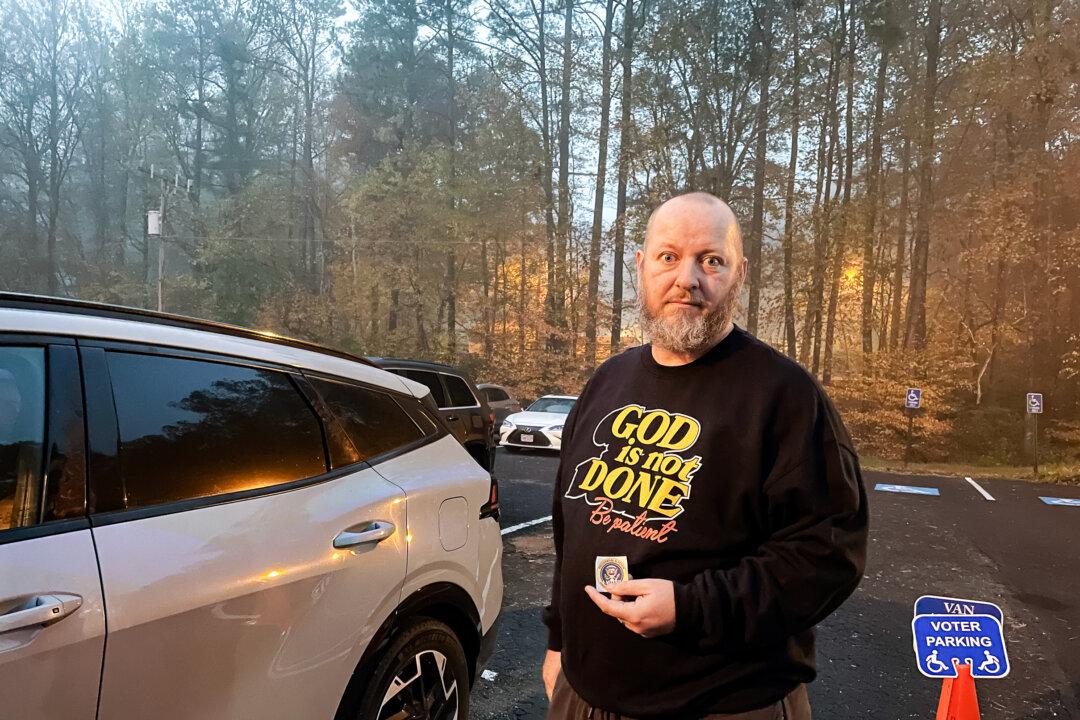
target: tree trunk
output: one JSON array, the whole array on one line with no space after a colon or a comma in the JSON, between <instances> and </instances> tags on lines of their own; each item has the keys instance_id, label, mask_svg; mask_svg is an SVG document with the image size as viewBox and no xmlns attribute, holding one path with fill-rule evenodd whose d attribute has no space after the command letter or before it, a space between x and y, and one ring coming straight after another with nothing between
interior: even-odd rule
<instances>
[{"instance_id":1,"label":"tree trunk","mask_svg":"<svg viewBox=\"0 0 1080 720\"><path fill-rule=\"evenodd\" d=\"M302 209L302 242L305 249L305 258L304 277L309 289L315 289L316 248L315 243L316 187L315 181L313 135L314 131L314 88L306 76L303 96L304 108L304 133L302 143L302 167L304 178L304 199Z\"/></svg>"},{"instance_id":2,"label":"tree trunk","mask_svg":"<svg viewBox=\"0 0 1080 720\"><path fill-rule=\"evenodd\" d=\"M792 45L792 111L789 161L785 202L785 213L783 243L784 319L786 351L789 357L796 358L796 335L794 297L793 258L795 197L795 181L798 168L798 154L800 123L800 92L801 88L800 63L800 21L799 12L802 0L795 0L792 4L793 32Z\"/></svg>"},{"instance_id":3,"label":"tree trunk","mask_svg":"<svg viewBox=\"0 0 1080 720\"><path fill-rule=\"evenodd\" d=\"M1053 232L1051 226L1054 191L1050 186L1054 179L1054 156L1050 148L1055 131L1051 129L1051 117L1058 92L1054 89L1059 81L1054 70L1047 66L1045 58L1052 57L1055 29L1054 13L1058 3L1053 0L1038 0L1032 4L1031 15L1033 41L1031 51L1039 60L1034 63L1032 82L1037 91L1033 94L1034 116L1031 126L1030 151L1033 156L1033 201L1030 206L1034 245L1026 260L1028 284L1032 290L1028 308L1028 357L1032 361L1028 381L1033 388L1054 390L1061 375L1061 359L1069 348L1065 339L1075 331L1074 327L1057 325L1065 313L1056 311L1060 306L1059 289L1063 289L1061 271L1053 249Z\"/></svg>"},{"instance_id":4,"label":"tree trunk","mask_svg":"<svg viewBox=\"0 0 1080 720\"><path fill-rule=\"evenodd\" d=\"M901 314L903 291L903 281L905 265L905 254L908 240L907 235L909 192L910 154L911 144L910 139L904 137L901 161L902 165L899 209L897 223L897 241L895 261L893 273L893 287L891 313L889 347L890 351L896 351L900 341Z\"/></svg>"},{"instance_id":5,"label":"tree trunk","mask_svg":"<svg viewBox=\"0 0 1080 720\"><path fill-rule=\"evenodd\" d=\"M936 117L934 108L936 96L941 27L941 0L929 0L929 15L925 37L927 56L926 75L923 98L919 169L919 192L911 273L905 347L909 346L917 350L925 350L927 343L926 310L929 246L930 242L930 216L933 211L933 172Z\"/></svg>"},{"instance_id":6,"label":"tree trunk","mask_svg":"<svg viewBox=\"0 0 1080 720\"><path fill-rule=\"evenodd\" d=\"M372 282L369 291L369 315L370 313L368 328L368 346L367 351L370 352L375 348L380 339L379 334L380 298L380 290L378 282Z\"/></svg>"},{"instance_id":7,"label":"tree trunk","mask_svg":"<svg viewBox=\"0 0 1080 720\"><path fill-rule=\"evenodd\" d=\"M634 11L633 0L625 0L622 55L622 89L617 190L617 203L614 233L613 282L611 338L611 353L617 353L621 345L623 298L623 264L625 249L627 186L629 174L632 94L632 72L634 29Z\"/></svg>"},{"instance_id":8,"label":"tree trunk","mask_svg":"<svg viewBox=\"0 0 1080 720\"><path fill-rule=\"evenodd\" d=\"M552 324L561 330L566 327L567 258L571 228L571 213L569 176L570 168L570 120L573 20L574 0L565 0L560 95L560 116L558 136L559 170L558 193L558 210L556 235L555 284L552 295ZM551 347L562 348L564 343L561 339Z\"/></svg>"},{"instance_id":9,"label":"tree trunk","mask_svg":"<svg viewBox=\"0 0 1080 720\"><path fill-rule=\"evenodd\" d=\"M457 267L455 244L456 240L456 193L457 119L455 65L455 33L453 13L453 0L445 0L446 43L449 98L449 161L448 176L449 216L447 224L447 234L448 244L446 256L446 316L447 352L452 357L457 353L456 293Z\"/></svg>"},{"instance_id":10,"label":"tree trunk","mask_svg":"<svg viewBox=\"0 0 1080 720\"><path fill-rule=\"evenodd\" d=\"M36 153L30 153L29 148L26 152L28 157L25 164L27 172L27 260L32 273L36 278L40 276L40 252L38 230L38 226L40 210L40 187L41 183L40 170L40 159ZM35 288L39 287L35 278Z\"/></svg>"},{"instance_id":11,"label":"tree trunk","mask_svg":"<svg viewBox=\"0 0 1080 720\"><path fill-rule=\"evenodd\" d=\"M882 155L882 123L887 70L889 58L888 42L883 40L881 44L875 88L870 161L867 173L867 200L868 204L867 225L864 232L862 274L862 310L861 314L862 348L864 353L873 352L873 318L874 288L876 276L874 246L877 215L880 202L879 179Z\"/></svg>"},{"instance_id":12,"label":"tree trunk","mask_svg":"<svg viewBox=\"0 0 1080 720\"><path fill-rule=\"evenodd\" d=\"M753 211L749 236L746 251L750 275L747 320L747 330L752 334L757 332L761 290L764 208L764 190L767 161L768 116L773 34L773 11L767 0L764 4L763 17L755 17L762 55L759 61L760 69L758 80L759 98L756 111L756 137L753 197Z\"/></svg>"},{"instance_id":13,"label":"tree trunk","mask_svg":"<svg viewBox=\"0 0 1080 720\"><path fill-rule=\"evenodd\" d=\"M489 359L492 354L493 337L494 328L492 298L492 285L489 272L488 251L488 237L485 232L481 237L480 269L481 273L481 282L483 294L482 317L484 355Z\"/></svg>"},{"instance_id":14,"label":"tree trunk","mask_svg":"<svg viewBox=\"0 0 1080 720\"><path fill-rule=\"evenodd\" d=\"M552 148L550 94L547 65L546 19L546 0L540 0L538 20L538 34L539 78L541 98L542 136L544 155L544 165L542 171L542 183L545 201L546 259L545 317L550 323L555 315L555 296L557 281L555 203L552 180L554 149Z\"/></svg>"},{"instance_id":15,"label":"tree trunk","mask_svg":"<svg viewBox=\"0 0 1080 720\"><path fill-rule=\"evenodd\" d=\"M597 171L594 194L594 202L589 254L589 271L586 304L586 353L585 361L588 367L595 367L597 359L597 335L601 246L609 132L611 69L611 48L614 7L614 0L607 0L605 13L602 56L600 122Z\"/></svg>"},{"instance_id":16,"label":"tree trunk","mask_svg":"<svg viewBox=\"0 0 1080 720\"><path fill-rule=\"evenodd\" d=\"M844 253L842 232L837 238L830 279L830 287L826 326L826 334L822 376L822 384L827 385L831 384L836 318L837 314L839 287L842 273Z\"/></svg>"},{"instance_id":17,"label":"tree trunk","mask_svg":"<svg viewBox=\"0 0 1080 720\"><path fill-rule=\"evenodd\" d=\"M990 319L991 330L990 347L990 354L987 372L985 376L984 384L989 390L988 395L991 399L996 396L994 380L996 376L998 361L998 355L995 351L1000 341L1000 328L1004 313L1007 299L1007 284L1008 274L1007 245L999 250L996 266L996 277L993 296L993 307Z\"/></svg>"},{"instance_id":18,"label":"tree trunk","mask_svg":"<svg viewBox=\"0 0 1080 720\"><path fill-rule=\"evenodd\" d=\"M848 57L845 85L846 89L845 132L845 158L843 188L843 202L842 227L836 235L826 328L825 348L823 364L822 381L826 386L831 383L833 364L835 332L839 289L846 253L846 245L848 236L851 231L851 196L854 149L854 127L853 112L854 90L854 71L856 60L855 0L852 0L847 13ZM841 23L845 22L842 14Z\"/></svg>"},{"instance_id":19,"label":"tree trunk","mask_svg":"<svg viewBox=\"0 0 1080 720\"><path fill-rule=\"evenodd\" d=\"M200 206L203 181L204 157L204 115L206 111L205 101L206 67L207 56L205 30L202 18L197 21L197 54L196 101L199 107L195 113L196 126L193 152L191 201L196 209Z\"/></svg>"},{"instance_id":20,"label":"tree trunk","mask_svg":"<svg viewBox=\"0 0 1080 720\"><path fill-rule=\"evenodd\" d=\"M520 259L518 301L518 355L519 361L524 359L526 346L526 308L527 286L527 253L528 233L523 231L520 240Z\"/></svg>"},{"instance_id":21,"label":"tree trunk","mask_svg":"<svg viewBox=\"0 0 1080 720\"><path fill-rule=\"evenodd\" d=\"M387 327L389 333L393 333L397 330L399 322L400 302L400 289L395 287L391 289L390 302Z\"/></svg>"},{"instance_id":22,"label":"tree trunk","mask_svg":"<svg viewBox=\"0 0 1080 720\"><path fill-rule=\"evenodd\" d=\"M57 238L57 227L60 205L60 193L62 178L60 143L60 94L59 41L57 25L61 19L54 14L50 19L49 29L52 34L49 40L48 95L49 99L48 118L48 148L49 152L48 179L49 202L47 211L46 234L47 232L46 253L48 270L47 289L49 295L57 295L59 287L59 270L56 250Z\"/></svg>"},{"instance_id":23,"label":"tree trunk","mask_svg":"<svg viewBox=\"0 0 1080 720\"><path fill-rule=\"evenodd\" d=\"M833 197L832 186L836 155L839 143L839 118L837 103L839 92L840 64L845 36L843 23L840 31L832 43L827 104L825 109L826 121L829 132L829 139L825 170L825 185L815 230L813 279L810 298L807 308L806 324L809 328L813 349L811 361L811 372L817 376L820 369L825 278L827 270L827 256L831 233ZM840 15L841 23L845 15L842 1L837 5L841 8Z\"/></svg>"}]
</instances>

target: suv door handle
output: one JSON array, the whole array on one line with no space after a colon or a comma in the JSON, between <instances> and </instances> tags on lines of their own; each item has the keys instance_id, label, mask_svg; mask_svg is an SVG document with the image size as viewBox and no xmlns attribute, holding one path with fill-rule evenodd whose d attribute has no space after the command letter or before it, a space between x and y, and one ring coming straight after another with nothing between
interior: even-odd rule
<instances>
[{"instance_id":1,"label":"suv door handle","mask_svg":"<svg viewBox=\"0 0 1080 720\"><path fill-rule=\"evenodd\" d=\"M82 605L82 597L75 595L57 593L45 595L34 596L17 609L0 616L0 634L16 630L54 622L66 617L76 611Z\"/></svg>"},{"instance_id":2,"label":"suv door handle","mask_svg":"<svg viewBox=\"0 0 1080 720\"><path fill-rule=\"evenodd\" d=\"M395 531L395 525L388 521L375 521L351 526L337 535L333 542L333 547L339 549L353 547L368 543L377 543L390 537Z\"/></svg>"},{"instance_id":3,"label":"suv door handle","mask_svg":"<svg viewBox=\"0 0 1080 720\"><path fill-rule=\"evenodd\" d=\"M459 419L457 415L447 415L446 418L447 421L456 421Z\"/></svg>"}]
</instances>

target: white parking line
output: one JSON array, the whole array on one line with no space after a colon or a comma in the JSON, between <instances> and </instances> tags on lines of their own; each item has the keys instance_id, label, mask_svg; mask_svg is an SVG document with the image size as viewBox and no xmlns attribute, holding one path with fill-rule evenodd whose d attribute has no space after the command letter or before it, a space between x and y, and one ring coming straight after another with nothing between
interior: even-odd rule
<instances>
[{"instance_id":1,"label":"white parking line","mask_svg":"<svg viewBox=\"0 0 1080 720\"><path fill-rule=\"evenodd\" d=\"M515 525L501 529L501 535L507 535L517 531L543 523L551 520L553 516L547 516Z\"/></svg>"},{"instance_id":2,"label":"white parking line","mask_svg":"<svg viewBox=\"0 0 1080 720\"><path fill-rule=\"evenodd\" d=\"M995 501L995 498L991 495L982 487L969 476L964 479L975 488L986 500L991 501Z\"/></svg>"}]
</instances>

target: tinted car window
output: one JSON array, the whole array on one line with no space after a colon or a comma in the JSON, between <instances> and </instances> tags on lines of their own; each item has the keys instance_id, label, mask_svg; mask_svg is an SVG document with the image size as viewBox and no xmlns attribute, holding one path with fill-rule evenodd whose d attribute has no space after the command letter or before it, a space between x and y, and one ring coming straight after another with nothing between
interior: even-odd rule
<instances>
[{"instance_id":1,"label":"tinted car window","mask_svg":"<svg viewBox=\"0 0 1080 720\"><path fill-rule=\"evenodd\" d=\"M507 393L500 389L496 388L486 388L485 391L486 397L489 402L500 402L509 400Z\"/></svg>"},{"instance_id":2,"label":"tinted car window","mask_svg":"<svg viewBox=\"0 0 1080 720\"><path fill-rule=\"evenodd\" d=\"M321 429L313 411L285 373L218 363L110 351L108 360L120 433L120 471L127 507L131 508L265 487L320 474L325 471Z\"/></svg>"},{"instance_id":3,"label":"tinted car window","mask_svg":"<svg viewBox=\"0 0 1080 720\"><path fill-rule=\"evenodd\" d=\"M340 382L316 379L312 382L345 430L362 460L396 449L420 439L423 435L417 425L389 394L359 386Z\"/></svg>"},{"instance_id":4,"label":"tinted car window","mask_svg":"<svg viewBox=\"0 0 1080 720\"><path fill-rule=\"evenodd\" d=\"M45 352L43 348L0 347L0 529L23 527L39 523L41 503L41 483L45 420Z\"/></svg>"},{"instance_id":5,"label":"tinted car window","mask_svg":"<svg viewBox=\"0 0 1080 720\"><path fill-rule=\"evenodd\" d=\"M474 406L478 404L477 400L471 391L467 383L461 378L457 376L443 374L450 396L450 407L465 407Z\"/></svg>"},{"instance_id":6,"label":"tinted car window","mask_svg":"<svg viewBox=\"0 0 1080 720\"><path fill-rule=\"evenodd\" d=\"M401 373L407 378L423 384L429 388L436 403L439 408L448 407L445 393L437 375L433 372L418 370L402 370Z\"/></svg>"},{"instance_id":7,"label":"tinted car window","mask_svg":"<svg viewBox=\"0 0 1080 720\"><path fill-rule=\"evenodd\" d=\"M441 426L441 422L434 402L429 395L422 399L418 399L414 402L404 400L400 403L406 412L419 427L424 437L430 436L438 433Z\"/></svg>"}]
</instances>

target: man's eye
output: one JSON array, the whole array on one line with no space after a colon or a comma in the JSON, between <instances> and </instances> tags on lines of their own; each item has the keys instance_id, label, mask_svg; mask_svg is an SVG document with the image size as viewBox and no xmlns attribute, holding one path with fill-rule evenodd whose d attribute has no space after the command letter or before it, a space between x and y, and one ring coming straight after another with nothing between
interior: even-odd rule
<instances>
[{"instance_id":1,"label":"man's eye","mask_svg":"<svg viewBox=\"0 0 1080 720\"><path fill-rule=\"evenodd\" d=\"M706 265L712 268L717 268L723 265L723 262L721 258L713 256L709 256L705 261Z\"/></svg>"},{"instance_id":2,"label":"man's eye","mask_svg":"<svg viewBox=\"0 0 1080 720\"><path fill-rule=\"evenodd\" d=\"M663 262L669 263L675 261L675 256L671 253L663 253L660 257Z\"/></svg>"}]
</instances>

